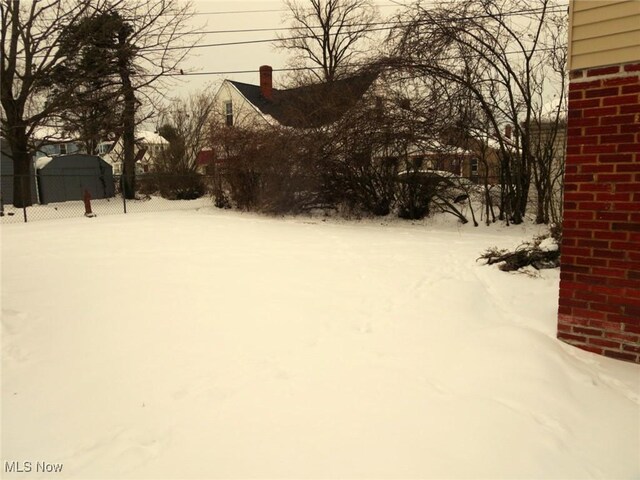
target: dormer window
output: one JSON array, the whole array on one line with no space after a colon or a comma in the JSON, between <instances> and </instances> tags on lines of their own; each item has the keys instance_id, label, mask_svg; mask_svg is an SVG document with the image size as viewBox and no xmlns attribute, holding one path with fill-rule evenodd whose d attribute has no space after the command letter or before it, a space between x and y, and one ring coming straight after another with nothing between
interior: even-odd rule
<instances>
[{"instance_id":1,"label":"dormer window","mask_svg":"<svg viewBox=\"0 0 640 480\"><path fill-rule=\"evenodd\" d=\"M231 101L227 101L224 105L225 105L225 116L226 126L233 126L234 121L233 114L233 105Z\"/></svg>"}]
</instances>

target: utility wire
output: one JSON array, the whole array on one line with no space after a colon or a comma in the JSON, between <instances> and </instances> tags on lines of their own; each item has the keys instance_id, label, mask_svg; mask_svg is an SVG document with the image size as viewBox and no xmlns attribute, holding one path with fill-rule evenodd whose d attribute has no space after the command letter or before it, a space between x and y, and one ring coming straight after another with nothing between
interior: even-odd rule
<instances>
[{"instance_id":1,"label":"utility wire","mask_svg":"<svg viewBox=\"0 0 640 480\"><path fill-rule=\"evenodd\" d=\"M227 75L250 74L254 74L258 73L259 69L254 69L235 70L219 71L171 73L157 74L140 74L139 77L158 76L176 77L187 76L214 76ZM299 67L277 68L272 68L272 72L289 72L296 71L319 70L324 69L321 66L311 67ZM458 60L464 58L481 58L479 54L463 56L454 56L439 58L440 61L447 61ZM562 50L562 47L548 47L546 48L539 48L535 50L538 52ZM522 51L505 51L503 55L514 55L521 54ZM366 62L359 64L351 64L346 66L353 68L367 66Z\"/></svg>"},{"instance_id":2,"label":"utility wire","mask_svg":"<svg viewBox=\"0 0 640 480\"><path fill-rule=\"evenodd\" d=\"M223 11L201 12L194 12L193 15L220 15L235 14L258 13L267 13L288 12L288 9L258 9L254 10L239 10ZM393 4L385 4L375 5L373 6L379 8L394 7L404 6L397 4ZM453 1L451 2L442 2L448 4L453 4L457 2ZM403 5L406 7L407 5Z\"/></svg>"},{"instance_id":3,"label":"utility wire","mask_svg":"<svg viewBox=\"0 0 640 480\"><path fill-rule=\"evenodd\" d=\"M308 27L286 27L264 28L231 29L225 30L207 30L187 32L185 35L224 34L235 33L274 32L279 31L291 31L313 29L322 29L321 24ZM401 27L417 23L424 23L426 22L398 21L388 20L390 21L367 23L369 24L343 24L342 26L348 28L370 26L385 26L390 27L397 26ZM533 14L538 13L542 13L545 9L538 8L536 9L526 9L496 14L500 16L509 16ZM484 14L482 15L476 15L468 17L460 17L454 20L459 21L481 18L491 17L493 15ZM564 12L566 7L555 6L546 9L546 13L557 13Z\"/></svg>"},{"instance_id":4,"label":"utility wire","mask_svg":"<svg viewBox=\"0 0 640 480\"><path fill-rule=\"evenodd\" d=\"M195 12L191 15L197 16L204 15L224 15L258 13L268 13L287 12L287 9L257 9L255 10L238 10L222 11L200 12ZM373 5L378 8L397 7L405 8L413 6L415 2L405 3L396 2L389 4ZM453 0L449 1L438 1L435 5L432 1L431 6L439 6L459 4L459 1ZM569 3L558 3L553 5L553 7L568 7Z\"/></svg>"},{"instance_id":5,"label":"utility wire","mask_svg":"<svg viewBox=\"0 0 640 480\"><path fill-rule=\"evenodd\" d=\"M171 46L145 49L146 52L179 50L192 49L222 47L263 43L267 43L291 40L299 40L317 38L313 35L301 35L301 36L277 38L262 39L212 43L193 45L191 47L179 46ZM521 16L539 13L557 13L565 11L564 7L552 7L545 9L541 8L533 9L528 9L506 12L502 12L492 15L488 14L465 17L459 17L453 20L458 21L472 20L480 18L490 18L496 15L503 17L516 16ZM395 27L426 24L426 21L419 21L415 22L390 21L388 22L378 22L371 25L387 25L383 27L369 29L369 31L380 31L389 30ZM267 31L292 30L307 29L304 27L281 27L272 29L245 29L245 31L239 30L237 32L246 33L254 31ZM207 33L206 31L189 31L182 35L201 35ZM342 26L347 28L357 26L365 26L361 24L348 24ZM215 33L234 33L234 31L211 31ZM35 55L31 58L46 58L46 55ZM311 28L323 28L320 26L314 26ZM16 58L25 58L23 55Z\"/></svg>"},{"instance_id":6,"label":"utility wire","mask_svg":"<svg viewBox=\"0 0 640 480\"><path fill-rule=\"evenodd\" d=\"M232 46L249 44L264 43L292 40L299 40L317 38L313 35L301 35L303 36L262 39L227 42L211 43L194 45L190 48L206 48ZM388 30L397 26L402 27L417 24L424 24L428 22L421 21L419 22L392 22L376 23L379 25L386 25L388 26L368 29L370 31L381 31ZM520 16L528 14L541 13L545 10L541 9L528 9L501 14L501 16ZM171 47L152 49L148 49L145 51L158 51L181 50L185 48L177 46ZM480 18L491 17L491 15L478 15L471 17L463 17L454 19L458 21L470 20ZM563 11L563 9L554 10L552 9L546 9L546 13L557 13ZM343 25L346 27L354 26L359 24L352 25ZM281 29L271 29L268 31L276 31ZM203 34L203 32L191 32ZM322 28L315 26L312 28Z\"/></svg>"},{"instance_id":7,"label":"utility wire","mask_svg":"<svg viewBox=\"0 0 640 480\"><path fill-rule=\"evenodd\" d=\"M313 30L319 30L323 28L321 25L306 27L286 27L264 28L251 28L239 29L217 30L207 30L187 32L186 35L230 34L239 33L271 32L286 31L296 31L312 29ZM383 22L374 22L366 24L344 24L343 27L350 28L354 27L377 26L385 26L389 28L396 26L400 27L410 25L417 22L405 21L385 21ZM502 16L523 15L534 13L541 13L543 9L530 9L518 11L508 12ZM559 13L565 11L564 8L554 7L551 9L546 9L547 13ZM473 18L482 18L482 16L476 16L472 17L466 17L455 20L465 20Z\"/></svg>"}]
</instances>

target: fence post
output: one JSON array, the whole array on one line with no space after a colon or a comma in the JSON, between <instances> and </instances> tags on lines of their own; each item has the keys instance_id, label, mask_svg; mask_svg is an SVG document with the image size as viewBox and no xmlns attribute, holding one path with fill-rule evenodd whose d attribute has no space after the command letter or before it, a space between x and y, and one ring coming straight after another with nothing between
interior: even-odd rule
<instances>
[{"instance_id":1,"label":"fence post","mask_svg":"<svg viewBox=\"0 0 640 480\"><path fill-rule=\"evenodd\" d=\"M28 179L29 178L22 174L20 183L21 187L21 194L20 198L22 199L23 211L24 222L26 223L28 222L27 218L27 214L26 205L27 202L25 198L25 179L28 180Z\"/></svg>"},{"instance_id":2,"label":"fence post","mask_svg":"<svg viewBox=\"0 0 640 480\"><path fill-rule=\"evenodd\" d=\"M91 195L88 189L86 187L84 190L83 196L83 200L85 208L85 217L93 218L97 215L92 212L91 203Z\"/></svg>"},{"instance_id":3,"label":"fence post","mask_svg":"<svg viewBox=\"0 0 640 480\"><path fill-rule=\"evenodd\" d=\"M127 212L126 197L125 192L124 175L121 175L120 179L121 189L122 199L123 197L123 202L124 214L128 213Z\"/></svg>"}]
</instances>

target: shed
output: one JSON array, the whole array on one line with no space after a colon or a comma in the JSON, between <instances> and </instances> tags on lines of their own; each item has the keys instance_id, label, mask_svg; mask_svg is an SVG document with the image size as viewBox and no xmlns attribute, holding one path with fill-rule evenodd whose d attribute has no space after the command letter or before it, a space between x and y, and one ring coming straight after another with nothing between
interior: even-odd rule
<instances>
[{"instance_id":1,"label":"shed","mask_svg":"<svg viewBox=\"0 0 640 480\"><path fill-rule=\"evenodd\" d=\"M54 157L40 162L37 170L40 202L42 204L83 199L84 189L88 190L93 199L114 197L115 193L115 187L113 177L112 166L100 157L86 154L74 154Z\"/></svg>"},{"instance_id":2,"label":"shed","mask_svg":"<svg viewBox=\"0 0 640 480\"><path fill-rule=\"evenodd\" d=\"M3 205L9 205L14 203L14 169L13 158L10 147L6 139L0 137L0 195ZM33 166L31 163L30 167L31 169L29 181L31 184L31 197L33 203L37 203L35 175L33 171Z\"/></svg>"}]
</instances>

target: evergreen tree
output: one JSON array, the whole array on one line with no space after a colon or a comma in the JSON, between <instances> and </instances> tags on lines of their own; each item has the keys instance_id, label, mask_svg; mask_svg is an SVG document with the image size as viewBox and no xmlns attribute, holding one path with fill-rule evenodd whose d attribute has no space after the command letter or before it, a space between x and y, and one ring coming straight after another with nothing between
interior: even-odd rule
<instances>
[{"instance_id":1,"label":"evergreen tree","mask_svg":"<svg viewBox=\"0 0 640 480\"><path fill-rule=\"evenodd\" d=\"M127 71L131 70L135 50L127 48L125 53L119 39L122 31L129 35L132 29L117 12L109 11L96 16L86 17L79 22L68 26L64 33L60 47L67 59L64 63L59 65L53 76L52 95L58 95L60 90L67 90L71 82L82 81L73 92L75 108L63 111L60 116L66 131L79 139L84 145L87 152L91 154L96 153L98 144L101 140L110 139L123 133L123 95L122 80L119 74L119 65L123 62L128 65Z\"/></svg>"}]
</instances>

